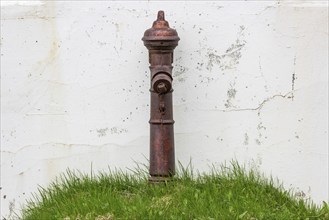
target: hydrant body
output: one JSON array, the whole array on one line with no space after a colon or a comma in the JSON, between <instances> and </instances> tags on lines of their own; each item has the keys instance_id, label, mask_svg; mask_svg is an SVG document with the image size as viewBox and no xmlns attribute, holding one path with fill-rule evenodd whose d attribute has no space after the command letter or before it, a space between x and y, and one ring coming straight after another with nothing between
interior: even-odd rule
<instances>
[{"instance_id":1,"label":"hydrant body","mask_svg":"<svg viewBox=\"0 0 329 220\"><path fill-rule=\"evenodd\" d=\"M149 59L151 74L151 86L150 91L151 95L150 124L150 178L150 182L162 182L170 179L175 173L175 160L173 120L172 93L172 76L173 50L178 44L179 38L176 31L170 27L167 21L164 20L164 11L159 11L157 20L153 24L152 28L146 30L142 39L149 52Z\"/></svg>"}]
</instances>

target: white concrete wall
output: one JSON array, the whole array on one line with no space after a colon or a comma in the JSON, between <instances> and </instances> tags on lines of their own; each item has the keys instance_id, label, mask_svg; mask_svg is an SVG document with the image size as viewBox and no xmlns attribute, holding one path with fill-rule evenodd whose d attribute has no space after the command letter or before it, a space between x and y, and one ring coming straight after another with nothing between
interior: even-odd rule
<instances>
[{"instance_id":1,"label":"white concrete wall","mask_svg":"<svg viewBox=\"0 0 329 220\"><path fill-rule=\"evenodd\" d=\"M195 168L206 172L211 164L218 164L231 159L257 167L268 175L272 175L284 181L286 187L294 187L300 196L311 197L315 202L328 201L328 1L293 2L277 1L245 2L239 1L193 2L104 2L73 1L69 2L40 1L36 2L2 2L1 12L1 216L12 216L39 185L45 186L59 174L69 168L89 172L91 165L94 170L107 170L109 166L123 169L134 167L134 161L146 163L149 149L149 75L147 51L141 39L145 30L150 28L158 10L165 10L170 25L177 30L181 39L174 55L174 107L176 158L186 165L191 158Z\"/></svg>"}]
</instances>

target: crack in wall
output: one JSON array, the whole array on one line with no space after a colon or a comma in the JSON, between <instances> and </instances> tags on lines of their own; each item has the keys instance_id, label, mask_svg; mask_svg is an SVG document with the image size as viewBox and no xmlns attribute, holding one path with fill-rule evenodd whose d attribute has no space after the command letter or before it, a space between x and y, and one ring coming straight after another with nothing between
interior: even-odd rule
<instances>
[{"instance_id":1,"label":"crack in wall","mask_svg":"<svg viewBox=\"0 0 329 220\"><path fill-rule=\"evenodd\" d=\"M263 108L265 104L274 99L278 97L285 98L292 98L292 97L288 95L291 95L293 91L291 91L283 95L281 94L277 94L267 98L261 102L258 106L258 107L253 108L249 108L233 109L227 110L223 110L221 111L226 112L243 111L258 111L258 115L259 115L262 108Z\"/></svg>"},{"instance_id":2,"label":"crack in wall","mask_svg":"<svg viewBox=\"0 0 329 220\"><path fill-rule=\"evenodd\" d=\"M37 144L24 145L20 147L16 150L15 151L5 150L0 150L0 153L16 154L24 150L28 150L29 148L38 147L36 148L43 147L47 147L49 145L52 147L63 147L67 148L78 147L82 147L99 148L97 149L102 148L110 146L119 147L119 148L130 147L134 141L138 140L140 138L144 138L148 136L146 136L140 135L139 137L131 140L126 143L122 144L113 143L110 142L102 144L95 144L75 143L68 143L52 142L48 142ZM13 147L9 146L5 147L8 149L13 149ZM4 148L2 145L2 149Z\"/></svg>"},{"instance_id":3,"label":"crack in wall","mask_svg":"<svg viewBox=\"0 0 329 220\"><path fill-rule=\"evenodd\" d=\"M265 104L274 99L278 97L285 98L283 99L287 98L291 99L292 98L291 93L292 95L293 91L290 91L283 95L281 94L277 94L269 97L265 99L256 107L252 108L253 107L248 108L244 108L230 109L203 109L197 108L198 110L205 111L214 111L227 112L231 112L248 111L258 111L258 115L260 115L260 112L262 108L263 108ZM184 103L182 105L186 104L188 103ZM298 90L293 90L296 91Z\"/></svg>"}]
</instances>

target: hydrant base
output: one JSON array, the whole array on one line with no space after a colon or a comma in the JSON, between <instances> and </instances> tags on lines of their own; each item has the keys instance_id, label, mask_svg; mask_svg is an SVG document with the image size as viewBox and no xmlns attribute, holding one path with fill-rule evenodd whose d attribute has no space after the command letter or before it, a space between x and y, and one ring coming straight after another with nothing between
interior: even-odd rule
<instances>
[{"instance_id":1,"label":"hydrant base","mask_svg":"<svg viewBox=\"0 0 329 220\"><path fill-rule=\"evenodd\" d=\"M150 177L149 178L149 183L152 184L159 184L173 181L173 177L166 176L168 177L160 176L152 176Z\"/></svg>"}]
</instances>

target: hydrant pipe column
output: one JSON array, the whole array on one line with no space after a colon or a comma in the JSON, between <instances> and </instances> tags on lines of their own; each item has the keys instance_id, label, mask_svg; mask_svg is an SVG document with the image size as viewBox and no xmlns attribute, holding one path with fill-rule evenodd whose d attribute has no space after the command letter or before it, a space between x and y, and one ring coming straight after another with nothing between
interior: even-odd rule
<instances>
[{"instance_id":1,"label":"hydrant pipe column","mask_svg":"<svg viewBox=\"0 0 329 220\"><path fill-rule=\"evenodd\" d=\"M149 52L149 59L151 74L151 86L150 91L151 95L150 116L150 171L150 182L162 182L167 180L174 175L175 171L174 135L173 124L174 124L172 102L172 73L173 51L177 45L179 40L177 33L174 29L170 28L168 23L164 18L164 12L159 10L157 19L153 24L152 28L146 30L142 39Z\"/></svg>"}]
</instances>

